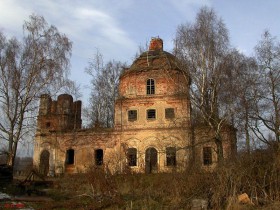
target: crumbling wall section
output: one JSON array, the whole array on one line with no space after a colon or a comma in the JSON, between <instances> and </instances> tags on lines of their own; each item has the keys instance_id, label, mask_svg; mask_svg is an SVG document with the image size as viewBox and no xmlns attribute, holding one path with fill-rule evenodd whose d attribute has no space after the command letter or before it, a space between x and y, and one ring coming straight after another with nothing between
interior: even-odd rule
<instances>
[{"instance_id":1,"label":"crumbling wall section","mask_svg":"<svg viewBox=\"0 0 280 210\"><path fill-rule=\"evenodd\" d=\"M65 130L80 129L82 124L81 115L81 108L82 104L81 101L73 101L73 97L67 94L63 94L58 96L57 101L53 101L49 95L45 94L41 96L40 101L38 120L37 126L37 130L50 130L54 131L59 130Z\"/></svg>"}]
</instances>

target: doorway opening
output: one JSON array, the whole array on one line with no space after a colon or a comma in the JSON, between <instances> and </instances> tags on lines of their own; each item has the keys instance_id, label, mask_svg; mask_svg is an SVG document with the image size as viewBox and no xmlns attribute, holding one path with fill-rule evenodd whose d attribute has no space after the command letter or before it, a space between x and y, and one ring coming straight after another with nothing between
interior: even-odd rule
<instances>
[{"instance_id":1,"label":"doorway opening","mask_svg":"<svg viewBox=\"0 0 280 210\"><path fill-rule=\"evenodd\" d=\"M74 163L74 150L72 149L68 149L66 153L66 164L69 165L73 165Z\"/></svg>"},{"instance_id":2,"label":"doorway opening","mask_svg":"<svg viewBox=\"0 0 280 210\"><path fill-rule=\"evenodd\" d=\"M95 165L100 166L103 164L103 150L102 149L98 149L96 150L95 151Z\"/></svg>"},{"instance_id":3,"label":"doorway opening","mask_svg":"<svg viewBox=\"0 0 280 210\"><path fill-rule=\"evenodd\" d=\"M145 153L145 172L148 173L156 173L158 169L158 153L156 149L152 147L151 147L147 149Z\"/></svg>"},{"instance_id":4,"label":"doorway opening","mask_svg":"<svg viewBox=\"0 0 280 210\"><path fill-rule=\"evenodd\" d=\"M50 155L49 151L45 150L44 149L41 153L40 157L39 172L41 174L45 176L47 176L47 175L49 171L49 161Z\"/></svg>"}]
</instances>

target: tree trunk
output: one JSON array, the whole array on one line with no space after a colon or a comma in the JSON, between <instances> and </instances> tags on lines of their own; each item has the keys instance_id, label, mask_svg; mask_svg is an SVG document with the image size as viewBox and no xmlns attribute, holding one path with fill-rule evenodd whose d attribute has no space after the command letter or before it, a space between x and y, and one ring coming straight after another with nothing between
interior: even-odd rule
<instances>
[{"instance_id":1,"label":"tree trunk","mask_svg":"<svg viewBox=\"0 0 280 210\"><path fill-rule=\"evenodd\" d=\"M250 142L249 127L249 122L247 110L246 108L245 125L245 131L246 147L247 153L250 154Z\"/></svg>"},{"instance_id":2,"label":"tree trunk","mask_svg":"<svg viewBox=\"0 0 280 210\"><path fill-rule=\"evenodd\" d=\"M9 150L8 152L6 164L12 167L12 169L13 169L15 162L17 147L18 143L17 142L13 142L13 140L9 146Z\"/></svg>"},{"instance_id":3,"label":"tree trunk","mask_svg":"<svg viewBox=\"0 0 280 210\"><path fill-rule=\"evenodd\" d=\"M7 157L7 159L6 164L10 166L13 166L14 165L13 161L14 159L13 155L14 156L12 151L9 151Z\"/></svg>"},{"instance_id":4,"label":"tree trunk","mask_svg":"<svg viewBox=\"0 0 280 210\"><path fill-rule=\"evenodd\" d=\"M217 157L218 165L222 165L224 160L223 147L223 145L222 140L220 135L218 135L220 134L216 135L215 139L215 143L217 147Z\"/></svg>"}]
</instances>

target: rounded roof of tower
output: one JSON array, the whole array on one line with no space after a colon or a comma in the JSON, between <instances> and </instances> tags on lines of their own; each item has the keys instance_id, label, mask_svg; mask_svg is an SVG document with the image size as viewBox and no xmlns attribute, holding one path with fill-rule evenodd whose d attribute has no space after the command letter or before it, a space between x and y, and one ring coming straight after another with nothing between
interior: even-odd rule
<instances>
[{"instance_id":1,"label":"rounded roof of tower","mask_svg":"<svg viewBox=\"0 0 280 210\"><path fill-rule=\"evenodd\" d=\"M178 63L175 56L170 53L163 50L163 43L162 39L158 38L153 38L150 42L149 50L141 54L133 63L130 68L126 69L121 76L123 76L130 73L142 72L152 70L180 70Z\"/></svg>"}]
</instances>

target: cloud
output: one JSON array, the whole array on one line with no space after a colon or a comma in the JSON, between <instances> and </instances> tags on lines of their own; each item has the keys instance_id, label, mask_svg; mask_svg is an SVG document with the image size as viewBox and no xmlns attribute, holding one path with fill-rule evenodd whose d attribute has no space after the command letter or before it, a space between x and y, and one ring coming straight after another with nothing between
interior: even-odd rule
<instances>
[{"instance_id":1,"label":"cloud","mask_svg":"<svg viewBox=\"0 0 280 210\"><path fill-rule=\"evenodd\" d=\"M88 59L94 52L96 47L106 54L105 57L111 57L114 52L117 54L112 48L120 48L120 47L128 49L132 48L136 49L136 44L130 39L128 34L120 25L118 19L119 11L115 8L120 8L124 9L130 5L129 1L124 1L124 4L117 3L112 6L112 2L108 1L92 1L62 0L52 1L38 0L34 1L30 0L1 0L0 4L1 10L0 18L1 26L5 32L12 34L21 34L23 21L28 19L28 16L33 13L44 16L47 22L56 26L60 32L64 33L74 42L73 54Z\"/></svg>"},{"instance_id":2,"label":"cloud","mask_svg":"<svg viewBox=\"0 0 280 210\"><path fill-rule=\"evenodd\" d=\"M29 12L22 7L18 4L17 5L16 0L1 0L0 3L1 12L0 13L0 24L1 22L0 28L3 32L9 36L18 36L22 30L22 26L24 19L28 18Z\"/></svg>"},{"instance_id":3,"label":"cloud","mask_svg":"<svg viewBox=\"0 0 280 210\"><path fill-rule=\"evenodd\" d=\"M211 0L171 0L170 2L176 10L187 18L193 18L196 14L198 9L203 6L211 6Z\"/></svg>"},{"instance_id":4,"label":"cloud","mask_svg":"<svg viewBox=\"0 0 280 210\"><path fill-rule=\"evenodd\" d=\"M91 34L98 33L106 39L106 41L110 41L114 42L118 44L123 44L124 38L127 38L127 35L125 31L120 28L118 22L112 17L106 13L105 12L87 8L77 8L75 14L76 22L78 26L79 27L85 31L88 31L90 35Z\"/></svg>"}]
</instances>

